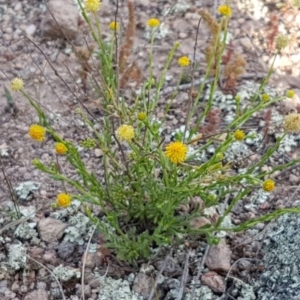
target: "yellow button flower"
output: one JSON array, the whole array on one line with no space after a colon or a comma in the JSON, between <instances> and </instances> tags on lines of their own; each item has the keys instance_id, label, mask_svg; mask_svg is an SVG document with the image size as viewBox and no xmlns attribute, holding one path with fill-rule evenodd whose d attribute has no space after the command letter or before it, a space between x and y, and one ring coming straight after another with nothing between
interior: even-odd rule
<instances>
[{"instance_id":1,"label":"yellow button flower","mask_svg":"<svg viewBox=\"0 0 300 300\"><path fill-rule=\"evenodd\" d=\"M147 25L152 28L158 27L160 25L160 21L159 20L155 18L152 18L147 21Z\"/></svg>"},{"instance_id":2,"label":"yellow button flower","mask_svg":"<svg viewBox=\"0 0 300 300\"><path fill-rule=\"evenodd\" d=\"M226 5L222 5L218 7L218 12L222 15L230 17L232 15L232 11L230 7Z\"/></svg>"},{"instance_id":3,"label":"yellow button flower","mask_svg":"<svg viewBox=\"0 0 300 300\"><path fill-rule=\"evenodd\" d=\"M277 50L280 51L285 48L286 48L289 43L289 38L286 36L282 34L281 34L277 36L275 40L275 45Z\"/></svg>"},{"instance_id":4,"label":"yellow button flower","mask_svg":"<svg viewBox=\"0 0 300 300\"><path fill-rule=\"evenodd\" d=\"M147 116L148 115L144 112L139 112L141 113L138 113L137 117L139 121L142 121L146 120Z\"/></svg>"},{"instance_id":5,"label":"yellow button flower","mask_svg":"<svg viewBox=\"0 0 300 300\"><path fill-rule=\"evenodd\" d=\"M85 0L85 7L86 11L91 12L96 12L100 9L101 5L101 4L100 0Z\"/></svg>"},{"instance_id":6,"label":"yellow button flower","mask_svg":"<svg viewBox=\"0 0 300 300\"><path fill-rule=\"evenodd\" d=\"M57 195L57 205L61 207L68 207L71 203L71 196L70 198L69 194L63 193L61 193Z\"/></svg>"},{"instance_id":7,"label":"yellow button flower","mask_svg":"<svg viewBox=\"0 0 300 300\"><path fill-rule=\"evenodd\" d=\"M57 142L59 143L56 143L55 148L56 153L60 155L64 155L67 151L68 150L65 144L61 142Z\"/></svg>"},{"instance_id":8,"label":"yellow button flower","mask_svg":"<svg viewBox=\"0 0 300 300\"><path fill-rule=\"evenodd\" d=\"M186 145L181 142L177 141L178 142L173 142L166 146L165 153L166 157L168 157L171 162L175 164L177 164L185 161L187 157L187 153L188 149Z\"/></svg>"},{"instance_id":9,"label":"yellow button flower","mask_svg":"<svg viewBox=\"0 0 300 300\"><path fill-rule=\"evenodd\" d=\"M286 97L291 98L293 98L295 94L296 93L292 90L287 90L286 95Z\"/></svg>"},{"instance_id":10,"label":"yellow button flower","mask_svg":"<svg viewBox=\"0 0 300 300\"><path fill-rule=\"evenodd\" d=\"M234 138L239 141L244 140L245 136L245 135L244 131L237 129L239 130L236 130L234 134Z\"/></svg>"},{"instance_id":11,"label":"yellow button flower","mask_svg":"<svg viewBox=\"0 0 300 300\"><path fill-rule=\"evenodd\" d=\"M190 60L187 56L183 56L178 59L178 63L181 67L185 67L190 65Z\"/></svg>"},{"instance_id":12,"label":"yellow button flower","mask_svg":"<svg viewBox=\"0 0 300 300\"><path fill-rule=\"evenodd\" d=\"M275 188L275 182L273 180L269 179L268 179L264 181L262 187L264 191L268 192L272 192Z\"/></svg>"},{"instance_id":13,"label":"yellow button flower","mask_svg":"<svg viewBox=\"0 0 300 300\"><path fill-rule=\"evenodd\" d=\"M300 114L296 113L290 113L284 117L283 124L284 130L288 133L300 133Z\"/></svg>"},{"instance_id":14,"label":"yellow button flower","mask_svg":"<svg viewBox=\"0 0 300 300\"><path fill-rule=\"evenodd\" d=\"M12 90L16 92L22 90L24 87L24 82L21 78L17 77L15 78L11 81L11 85L10 86Z\"/></svg>"},{"instance_id":15,"label":"yellow button flower","mask_svg":"<svg viewBox=\"0 0 300 300\"><path fill-rule=\"evenodd\" d=\"M263 102L266 102L270 100L270 98L269 94L265 93L263 94L262 94L261 98Z\"/></svg>"},{"instance_id":16,"label":"yellow button flower","mask_svg":"<svg viewBox=\"0 0 300 300\"><path fill-rule=\"evenodd\" d=\"M120 140L129 141L133 139L134 137L134 128L130 125L126 125L122 124L117 130L117 135Z\"/></svg>"},{"instance_id":17,"label":"yellow button flower","mask_svg":"<svg viewBox=\"0 0 300 300\"><path fill-rule=\"evenodd\" d=\"M109 27L112 31L116 31L119 30L120 27L118 22L113 22L115 21L111 22L109 25Z\"/></svg>"},{"instance_id":18,"label":"yellow button flower","mask_svg":"<svg viewBox=\"0 0 300 300\"><path fill-rule=\"evenodd\" d=\"M46 130L45 128L39 125L35 124L32 124L34 125L31 125L28 132L31 138L37 141L41 142L45 140Z\"/></svg>"}]
</instances>

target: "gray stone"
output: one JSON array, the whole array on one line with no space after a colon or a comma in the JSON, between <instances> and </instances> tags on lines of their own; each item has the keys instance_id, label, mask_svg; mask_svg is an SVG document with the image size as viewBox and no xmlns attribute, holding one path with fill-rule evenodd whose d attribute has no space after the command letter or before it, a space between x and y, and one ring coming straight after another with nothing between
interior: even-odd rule
<instances>
[{"instance_id":1,"label":"gray stone","mask_svg":"<svg viewBox=\"0 0 300 300\"><path fill-rule=\"evenodd\" d=\"M225 291L225 281L224 277L221 276L216 273L216 272L211 271L202 275L201 280L202 283L207 286L212 290L217 293L224 293Z\"/></svg>"},{"instance_id":2,"label":"gray stone","mask_svg":"<svg viewBox=\"0 0 300 300\"><path fill-rule=\"evenodd\" d=\"M212 271L221 272L225 273L229 271L231 264L230 265L232 251L231 250L224 239L221 239L218 245L211 246L206 259L205 262L206 266Z\"/></svg>"},{"instance_id":3,"label":"gray stone","mask_svg":"<svg viewBox=\"0 0 300 300\"><path fill-rule=\"evenodd\" d=\"M79 12L77 8L71 0L64 1L63 6L60 0L50 0L47 5L48 9L46 14L44 18L42 19L41 28L42 31L45 36L49 36L52 38L65 38L65 36L71 39L75 39L78 34L78 30Z\"/></svg>"},{"instance_id":4,"label":"gray stone","mask_svg":"<svg viewBox=\"0 0 300 300\"><path fill-rule=\"evenodd\" d=\"M31 292L25 296L24 300L48 300L49 298L47 292L44 290L38 289L40 290L36 290Z\"/></svg>"},{"instance_id":5,"label":"gray stone","mask_svg":"<svg viewBox=\"0 0 300 300\"><path fill-rule=\"evenodd\" d=\"M25 32L28 36L32 36L36 31L36 26L33 24L31 24L25 28Z\"/></svg>"},{"instance_id":6,"label":"gray stone","mask_svg":"<svg viewBox=\"0 0 300 300\"><path fill-rule=\"evenodd\" d=\"M44 218L39 221L37 227L39 235L41 239L42 240L49 243L59 240L63 235L64 231L68 225L59 220L58 220L51 218Z\"/></svg>"},{"instance_id":7,"label":"gray stone","mask_svg":"<svg viewBox=\"0 0 300 300\"><path fill-rule=\"evenodd\" d=\"M147 299L149 297L153 284L153 279L149 276L144 273L141 272L136 275L133 285L132 290L143 297L145 299Z\"/></svg>"}]
</instances>

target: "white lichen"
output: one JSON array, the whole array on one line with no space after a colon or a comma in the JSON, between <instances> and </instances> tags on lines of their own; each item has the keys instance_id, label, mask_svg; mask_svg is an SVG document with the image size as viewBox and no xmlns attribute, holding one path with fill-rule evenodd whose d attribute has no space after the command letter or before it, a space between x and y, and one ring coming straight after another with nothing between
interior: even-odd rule
<instances>
[{"instance_id":1,"label":"white lichen","mask_svg":"<svg viewBox=\"0 0 300 300\"><path fill-rule=\"evenodd\" d=\"M60 265L53 269L53 271L54 275L60 280L64 282L66 282L73 278L75 278L79 279L81 276L81 272L77 269L72 268L68 267L69 268L62 266L64 265Z\"/></svg>"},{"instance_id":2,"label":"white lichen","mask_svg":"<svg viewBox=\"0 0 300 300\"><path fill-rule=\"evenodd\" d=\"M101 289L99 289L99 293L98 300L116 300L114 299L123 300L142 300L143 298L144 297L140 296L134 292L132 292L130 288L130 284L128 281L120 279L116 280L108 277L99 277L99 280L101 285Z\"/></svg>"},{"instance_id":3,"label":"white lichen","mask_svg":"<svg viewBox=\"0 0 300 300\"><path fill-rule=\"evenodd\" d=\"M18 244L14 244L10 246L9 251L9 264L12 269L16 271L22 269L26 267L27 258L26 255L26 249L24 245L20 243Z\"/></svg>"},{"instance_id":4,"label":"white lichen","mask_svg":"<svg viewBox=\"0 0 300 300\"><path fill-rule=\"evenodd\" d=\"M33 238L33 237L37 237L37 232L34 228L36 227L36 223L31 223L23 222L25 223L21 223L16 229L14 233L15 236L19 238L26 239L24 240L29 240Z\"/></svg>"},{"instance_id":5,"label":"white lichen","mask_svg":"<svg viewBox=\"0 0 300 300\"><path fill-rule=\"evenodd\" d=\"M15 191L20 200L26 200L29 195L33 192L38 190L40 185L39 183L31 181L27 181L18 185L15 189Z\"/></svg>"}]
</instances>

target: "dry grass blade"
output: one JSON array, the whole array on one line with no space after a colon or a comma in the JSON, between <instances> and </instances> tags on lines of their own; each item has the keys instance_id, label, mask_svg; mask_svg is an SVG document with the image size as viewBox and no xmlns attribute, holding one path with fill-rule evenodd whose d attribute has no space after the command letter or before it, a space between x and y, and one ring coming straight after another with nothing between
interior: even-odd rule
<instances>
[{"instance_id":1,"label":"dry grass blade","mask_svg":"<svg viewBox=\"0 0 300 300\"><path fill-rule=\"evenodd\" d=\"M189 259L192 254L191 250L190 252L189 250L188 253L187 252L184 268L182 278L180 285L180 288L176 300L179 300L183 299L184 288L185 288L188 276L189 264Z\"/></svg>"},{"instance_id":2,"label":"dry grass blade","mask_svg":"<svg viewBox=\"0 0 300 300\"><path fill-rule=\"evenodd\" d=\"M201 277L203 267L207 256L210 248L209 244L208 246L207 244L205 252L201 260L199 260L198 267L198 271L196 277L194 279L195 283L199 281L200 284L200 275ZM194 298L196 287L196 283L193 287L191 297L191 299L195 299Z\"/></svg>"},{"instance_id":3,"label":"dry grass blade","mask_svg":"<svg viewBox=\"0 0 300 300\"><path fill-rule=\"evenodd\" d=\"M159 273L158 273L154 284L151 290L150 294L148 298L148 300L152 300L154 293L160 277L161 277L162 273L165 269L167 264L167 262L170 257L171 256L167 255L164 261L164 263L159 271Z\"/></svg>"},{"instance_id":4,"label":"dry grass blade","mask_svg":"<svg viewBox=\"0 0 300 300\"><path fill-rule=\"evenodd\" d=\"M83 258L82 270L81 281L82 297L83 300L85 300L84 286L84 282L85 276L84 277L85 272L85 268L87 255L88 251L91 241L92 238L96 229L96 226L95 226L89 238L88 242Z\"/></svg>"},{"instance_id":5,"label":"dry grass blade","mask_svg":"<svg viewBox=\"0 0 300 300\"><path fill-rule=\"evenodd\" d=\"M44 268L53 276L56 281L58 285L62 295L62 299L65 300L66 300L63 290L63 289L59 281L53 272L48 268L36 260L32 258L28 255L25 256L30 259L39 265Z\"/></svg>"}]
</instances>

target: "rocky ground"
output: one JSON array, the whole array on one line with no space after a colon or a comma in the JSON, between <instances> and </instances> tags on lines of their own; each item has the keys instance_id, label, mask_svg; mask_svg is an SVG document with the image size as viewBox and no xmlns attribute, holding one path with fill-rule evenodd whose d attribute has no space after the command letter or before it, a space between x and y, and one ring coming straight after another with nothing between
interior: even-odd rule
<instances>
[{"instance_id":1,"label":"rocky ground","mask_svg":"<svg viewBox=\"0 0 300 300\"><path fill-rule=\"evenodd\" d=\"M51 204L62 186L34 168L30 162L37 157L47 164L55 159L51 141L47 140L41 145L33 142L27 135L28 127L39 119L24 97L14 92L10 103L5 95L0 96L0 154L1 158L0 189L0 299L64 299L60 289L61 285L66 299L94 299L247 299L297 299L300 265L297 259L289 260L292 251L297 252L297 219L291 214L270 225L261 224L246 234L224 237L219 245L210 249L203 243L183 245L177 249L165 249L166 256L134 269L116 260L103 246L101 234L93 231L75 203L72 207L49 216ZM78 13L76 6L53 0L45 2L56 7L56 17L71 40L66 41L51 19L44 2L36 0L0 0L0 87L4 94L4 87L9 87L9 81L17 75L24 79L27 91L37 99L43 107L53 126L63 138L78 141L86 137L82 122L75 110L81 100L92 112L97 113L97 107L90 94L88 98L83 94L79 73L80 65L71 45L80 49L92 41L85 25ZM230 35L234 49L244 55L247 62L247 69L238 84L237 91L246 101L255 91L261 78L266 75L275 53L270 41L275 33L274 23L279 22L279 32L291 36L292 41L275 62L275 73L267 91L271 96L291 88L297 93L294 99L272 107L272 121L275 125L267 132L268 143L272 143L283 114L298 108L300 92L300 12L287 1L232 1L233 15L230 24ZM176 56L187 55L192 59L199 18L197 10L204 7L213 13L219 1L156 1L142 0L135 3L137 32L135 40L135 56L141 69L146 71L147 43L147 30L145 23L151 17L156 17L164 21L157 36L155 52L157 74L161 71L166 55L175 41L180 41L181 45ZM296 167L276 176L278 188L271 196L258 192L235 208L231 216L231 222L236 224L275 208L298 205L300 198L297 191L300 169ZM173 106L174 114L169 119L164 133L169 139L183 124L187 94L184 88ZM285 162L299 156L299 136L293 136L280 148L272 163ZM207 28L203 24L199 30L195 58L198 68L195 73L195 80L199 79L205 67L203 52L209 37ZM234 103L232 95L224 92L221 85L213 103L221 109L224 122L229 119ZM99 14L101 26L105 29L114 18L115 1L103 1L103 6ZM11 217L12 205L7 177L17 192L23 219L15 221ZM240 161L257 153L257 144L246 141L245 148L231 151L232 158ZM100 149L84 152L84 160L88 167L99 164L102 156ZM261 133L266 125L263 114L259 116L245 129ZM175 62L168 73L168 87L175 85L179 70ZM195 280L198 268L205 256L205 267L200 286ZM120 21L127 23L127 10L124 1L120 1ZM60 160L62 167L71 177L77 175ZM184 296L179 298L181 280L185 280ZM103 30L104 39L111 39L110 30ZM101 176L101 167L96 175ZM293 227L288 232L288 224ZM164 97L168 96L166 87ZM189 270L184 269L188 263Z\"/></svg>"}]
</instances>

